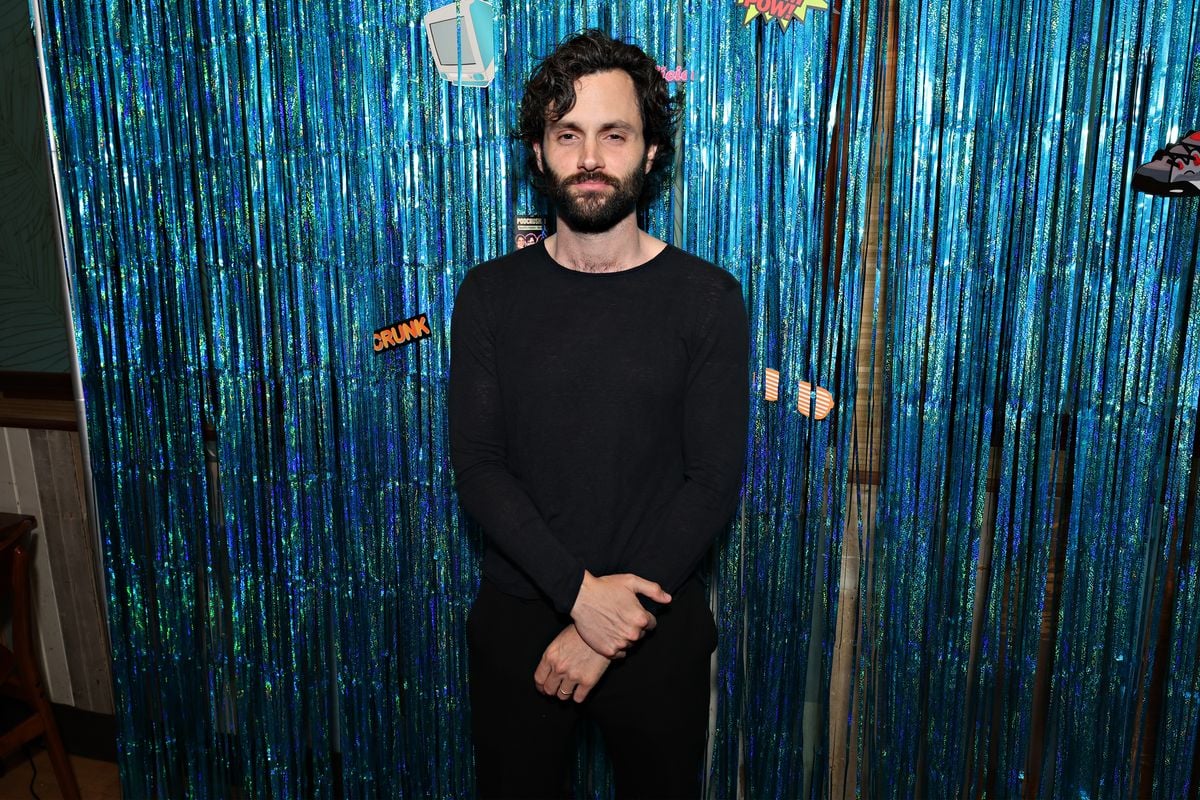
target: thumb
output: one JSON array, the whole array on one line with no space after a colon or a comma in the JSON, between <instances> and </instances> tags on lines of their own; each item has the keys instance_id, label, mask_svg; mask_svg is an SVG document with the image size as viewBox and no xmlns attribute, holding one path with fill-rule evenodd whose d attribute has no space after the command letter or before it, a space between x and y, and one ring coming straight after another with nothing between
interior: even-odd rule
<instances>
[{"instance_id":1,"label":"thumb","mask_svg":"<svg viewBox=\"0 0 1200 800\"><path fill-rule=\"evenodd\" d=\"M645 596L654 601L660 603L669 603L671 600L671 595L662 589L658 583L650 581L635 575L630 575L629 587L638 594Z\"/></svg>"}]
</instances>

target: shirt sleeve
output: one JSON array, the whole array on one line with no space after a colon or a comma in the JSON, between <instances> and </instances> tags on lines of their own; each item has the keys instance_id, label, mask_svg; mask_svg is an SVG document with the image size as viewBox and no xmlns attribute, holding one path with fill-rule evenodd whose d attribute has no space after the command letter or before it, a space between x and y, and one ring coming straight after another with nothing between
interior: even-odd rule
<instances>
[{"instance_id":1,"label":"shirt sleeve","mask_svg":"<svg viewBox=\"0 0 1200 800\"><path fill-rule=\"evenodd\" d=\"M506 457L504 413L495 357L495 330L484 289L473 271L460 286L452 316L449 397L450 454L459 498L466 511L482 525L485 536L545 593L559 612L570 613L583 580L584 564L566 549L549 528L518 478L510 471Z\"/></svg>"},{"instance_id":2,"label":"shirt sleeve","mask_svg":"<svg viewBox=\"0 0 1200 800\"><path fill-rule=\"evenodd\" d=\"M731 287L721 289L690 362L684 401L683 449L684 465L683 483L652 527L642 536L623 564L623 569L660 584L672 593L691 575L719 532L723 530L737 506L745 462L749 411L748 344L748 322L740 286L735 281Z\"/></svg>"}]
</instances>

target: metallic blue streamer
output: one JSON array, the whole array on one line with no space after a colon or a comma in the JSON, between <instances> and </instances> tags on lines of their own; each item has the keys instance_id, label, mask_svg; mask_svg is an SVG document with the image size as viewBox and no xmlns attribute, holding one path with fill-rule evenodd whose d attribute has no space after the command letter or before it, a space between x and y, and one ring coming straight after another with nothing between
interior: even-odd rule
<instances>
[{"instance_id":1,"label":"metallic blue streamer","mask_svg":"<svg viewBox=\"0 0 1200 800\"><path fill-rule=\"evenodd\" d=\"M876 673L887 688L864 710L877 733L863 742L868 784L876 794L1021 794L1036 774L1039 796L1109 796L1137 789L1137 748L1146 742L1146 704L1166 573L1183 537L1166 533L1182 523L1193 435L1186 408L1173 414L1173 393L1186 387L1177 352L1187 311L1180 303L1195 267L1194 222L1175 227L1167 218L1195 212L1134 195L1127 189L1132 169L1196 113L1194 60L1197 8L1191 3L1006 3L971 0L929 8L901 5L891 210L889 406L875 564L885 577L872 614L878 621ZM1046 608L1046 576L1062 546L1058 608ZM1046 623L1055 634L1049 654L1038 647ZM1049 694L1038 694L1037 678L1050 680ZM1040 697L1049 705L1036 727ZM1166 757L1160 739L1156 770Z\"/></svg>"},{"instance_id":2,"label":"metallic blue streamer","mask_svg":"<svg viewBox=\"0 0 1200 800\"><path fill-rule=\"evenodd\" d=\"M506 136L526 73L564 35L591 24L637 39L665 65L689 70L678 188L644 220L652 232L725 266L742 280L751 314L756 392L766 366L784 375L781 403L755 402L744 504L712 567L721 635L711 796L826 796L833 768L869 796L1020 794L1035 767L1043 797L1129 794L1147 778L1159 797L1186 794L1200 730L1200 598L1192 463L1198 389L1195 204L1131 195L1131 170L1200 113L1200 8L1195 1L954 0L932 5L847 2L790 24L744 19L735 3L504 3L497 7L505 51L490 90L456 89L433 72L420 22L428 2L270 4L256 0L81 5L45 0L46 58L65 200L66 237L104 535L123 786L131 796L216 797L235 784L247 796L333 796L337 762L345 795L463 797L472 787L461 641L479 544L454 502L444 434L448 327L455 289L470 265L509 249L513 216L545 209L518 176L522 153ZM834 636L840 608L844 517L851 506L864 595L860 623L843 631L857 658L849 719L829 719ZM871 332L882 326L885 413L878 445L855 438L861 299L874 276ZM373 328L423 311L434 336L381 357L367 351ZM799 415L787 390L803 379L833 389L840 408L823 424ZM612 788L594 736L581 748L576 794L609 797ZM879 498L846 484L881 451ZM1062 546L1061 605L1046 609L1046 574ZM1156 664L1168 664L1159 719L1146 712ZM1035 728L1037 670L1052 664L1043 727ZM882 263L867 257L872 211L879 211ZM1153 737L1159 744L1150 777L1132 754ZM1047 614L1057 632L1049 663L1038 645ZM895 126L878 124L894 72ZM828 730L846 725L851 736L833 753ZM882 177L878 209L870 208L872 178Z\"/></svg>"}]
</instances>

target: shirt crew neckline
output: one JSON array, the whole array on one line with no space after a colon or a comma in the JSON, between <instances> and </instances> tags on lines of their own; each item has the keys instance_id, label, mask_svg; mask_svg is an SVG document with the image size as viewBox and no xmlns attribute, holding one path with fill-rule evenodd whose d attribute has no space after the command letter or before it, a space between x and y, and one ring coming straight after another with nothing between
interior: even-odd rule
<instances>
[{"instance_id":1,"label":"shirt crew neckline","mask_svg":"<svg viewBox=\"0 0 1200 800\"><path fill-rule=\"evenodd\" d=\"M673 249L673 245L669 243L658 253L645 262L627 269L602 272L576 270L559 263L549 254L545 244L546 239L542 239L536 245L541 261L555 271L579 276L585 279L591 279L608 278L640 272L647 269L660 260Z\"/></svg>"}]
</instances>

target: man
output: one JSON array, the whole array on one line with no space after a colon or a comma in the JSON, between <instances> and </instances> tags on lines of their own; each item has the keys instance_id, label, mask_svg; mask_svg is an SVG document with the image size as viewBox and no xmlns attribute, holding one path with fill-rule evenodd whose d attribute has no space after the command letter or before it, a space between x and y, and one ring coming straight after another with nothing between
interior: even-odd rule
<instances>
[{"instance_id":1,"label":"man","mask_svg":"<svg viewBox=\"0 0 1200 800\"><path fill-rule=\"evenodd\" d=\"M717 631L694 570L736 507L748 430L747 323L740 286L732 276L643 232L635 222L638 203L647 201L670 169L678 109L652 59L639 49L595 30L566 39L534 72L525 89L518 136L527 143L533 180L554 202L558 229L548 239L472 269L459 289L453 316L450 391L451 452L461 503L485 531L484 579L468 620L470 684L478 786L483 797L567 797L573 731L581 714L599 722L620 797L698 797L708 714L709 662Z\"/></svg>"}]
</instances>

